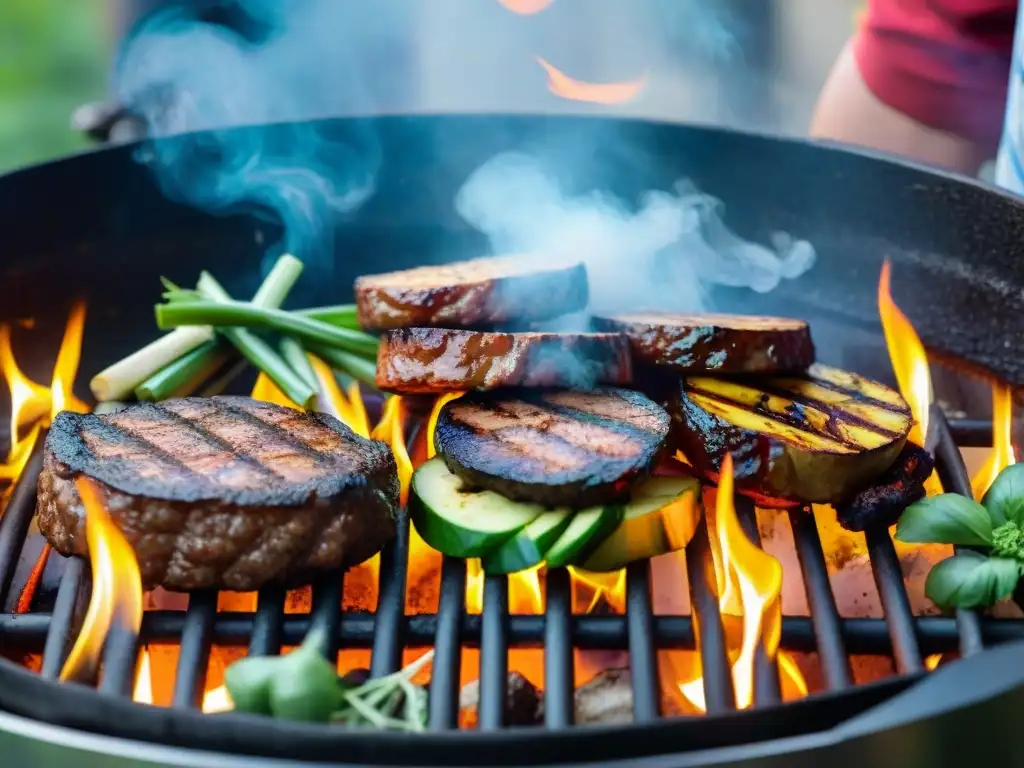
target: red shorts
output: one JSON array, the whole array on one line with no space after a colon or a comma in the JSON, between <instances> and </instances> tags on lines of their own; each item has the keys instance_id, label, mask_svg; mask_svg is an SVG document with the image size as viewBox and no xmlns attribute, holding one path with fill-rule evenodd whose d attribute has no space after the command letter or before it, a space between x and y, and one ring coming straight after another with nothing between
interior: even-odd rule
<instances>
[{"instance_id":1,"label":"red shorts","mask_svg":"<svg viewBox=\"0 0 1024 768\"><path fill-rule=\"evenodd\" d=\"M868 0L867 14L855 41L854 54L861 74L871 91L883 102L923 124L995 147L1002 131L1007 86L1018 5L1018 0Z\"/></svg>"}]
</instances>

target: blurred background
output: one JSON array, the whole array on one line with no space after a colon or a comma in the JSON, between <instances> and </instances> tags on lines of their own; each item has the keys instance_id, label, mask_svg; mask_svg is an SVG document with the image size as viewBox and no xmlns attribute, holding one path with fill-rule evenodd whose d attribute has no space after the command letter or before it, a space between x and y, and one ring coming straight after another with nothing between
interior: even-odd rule
<instances>
[{"instance_id":1,"label":"blurred background","mask_svg":"<svg viewBox=\"0 0 1024 768\"><path fill-rule=\"evenodd\" d=\"M403 14L403 27L389 38L390 51L373 76L380 78L416 77L413 86L392 87L393 98L376 105L383 109L571 109L573 105L545 100L532 78L541 75L531 56L524 78L509 78L497 89L487 73L496 69L479 65L482 58L515 48L518 34L527 51L542 50L562 66L591 80L615 79L640 67L636 56L613 50L624 23L641 25L632 31L642 39L642 24L660 23L661 16L632 13L635 8L679 7L673 0L585 1L590 9L584 19L572 8L572 0L558 0L543 14L518 20L481 0L376 0L359 7L365 24L367 5L382 19L400 5L417 8L418 14ZM653 56L652 84L638 100L615 107L616 111L664 119L695 120L797 134L804 133L818 90L842 45L852 31L861 0L703 0L721 10L735 34L731 49L689 57L691 38L704 32L685 18L678 18L679 27L643 53ZM120 6L145 5L148 0L0 0L0 171L70 153L88 146L86 139L70 129L70 116L76 107L105 97L118 28L132 11ZM453 59L452 32L471 3L492 31L465 36L462 63ZM341 113L366 106L350 104L338 107ZM675 59L672 66L660 66L666 57Z\"/></svg>"}]
</instances>

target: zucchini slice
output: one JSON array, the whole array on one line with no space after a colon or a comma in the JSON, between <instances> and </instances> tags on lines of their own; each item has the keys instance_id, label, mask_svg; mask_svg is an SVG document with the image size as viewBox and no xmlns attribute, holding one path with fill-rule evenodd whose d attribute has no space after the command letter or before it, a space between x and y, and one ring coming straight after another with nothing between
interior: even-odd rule
<instances>
[{"instance_id":1,"label":"zucchini slice","mask_svg":"<svg viewBox=\"0 0 1024 768\"><path fill-rule=\"evenodd\" d=\"M535 567L544 562L547 552L571 523L574 516L571 510L552 510L541 514L520 531L504 542L494 551L482 558L482 568L486 574L509 574Z\"/></svg>"},{"instance_id":2,"label":"zucchini slice","mask_svg":"<svg viewBox=\"0 0 1024 768\"><path fill-rule=\"evenodd\" d=\"M613 505L593 507L577 511L572 517L570 524L546 553L546 560L549 568L563 567L576 561L584 559L599 546L602 541L615 530L622 519L623 507L614 503Z\"/></svg>"},{"instance_id":3,"label":"zucchini slice","mask_svg":"<svg viewBox=\"0 0 1024 768\"><path fill-rule=\"evenodd\" d=\"M809 503L835 503L852 495L890 467L902 449L913 422L908 404L895 390L861 376L815 363L801 376L764 377L756 380L695 377L684 379L669 404L673 422L673 441L699 471L710 477L716 474L726 453L732 454L736 469L736 489L755 492L769 497Z\"/></svg>"},{"instance_id":4,"label":"zucchini slice","mask_svg":"<svg viewBox=\"0 0 1024 768\"><path fill-rule=\"evenodd\" d=\"M621 569L631 562L654 557L685 548L692 538L703 512L700 482L694 478L657 476L648 479L635 489L630 502L623 507L623 517L617 528L607 537L585 558L574 563L584 571L605 572Z\"/></svg>"},{"instance_id":5,"label":"zucchini slice","mask_svg":"<svg viewBox=\"0 0 1024 768\"><path fill-rule=\"evenodd\" d=\"M461 479L451 473L438 456L422 465L413 475L409 507L410 518L419 534L427 544L446 555L463 558L482 558L498 548L548 510L540 505L513 502L491 491L466 491Z\"/></svg>"}]
</instances>

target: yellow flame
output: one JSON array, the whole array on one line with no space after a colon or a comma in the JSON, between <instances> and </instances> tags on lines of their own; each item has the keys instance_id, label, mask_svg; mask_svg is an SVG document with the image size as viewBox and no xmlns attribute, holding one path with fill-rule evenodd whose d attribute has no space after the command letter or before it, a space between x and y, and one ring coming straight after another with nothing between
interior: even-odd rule
<instances>
[{"instance_id":1,"label":"yellow flame","mask_svg":"<svg viewBox=\"0 0 1024 768\"><path fill-rule=\"evenodd\" d=\"M402 398L398 396L391 396L385 403L381 419L371 434L371 438L387 443L392 449L396 460L401 491L401 502L404 506L407 501L410 483L413 470L412 463L407 450L404 433L404 419Z\"/></svg>"},{"instance_id":2,"label":"yellow flame","mask_svg":"<svg viewBox=\"0 0 1024 768\"><path fill-rule=\"evenodd\" d=\"M434 442L435 443L436 425L440 412L444 405L451 401L463 396L464 392L457 392L445 393L437 398L434 403L427 423L426 442L426 454L428 459L433 458L436 454Z\"/></svg>"},{"instance_id":3,"label":"yellow flame","mask_svg":"<svg viewBox=\"0 0 1024 768\"><path fill-rule=\"evenodd\" d=\"M282 391L278 387L265 373L260 372L249 396L253 399L294 409L299 411L299 407Z\"/></svg>"},{"instance_id":4,"label":"yellow flame","mask_svg":"<svg viewBox=\"0 0 1024 768\"><path fill-rule=\"evenodd\" d=\"M626 606L625 599L626 573L625 569L606 573L589 572L569 566L568 570L571 576L572 592L574 601L573 612L579 612L575 601L578 596L589 594L590 598L583 612L590 613L604 601L617 613L624 613Z\"/></svg>"},{"instance_id":5,"label":"yellow flame","mask_svg":"<svg viewBox=\"0 0 1024 768\"><path fill-rule=\"evenodd\" d=\"M148 648L143 648L140 653L136 679L132 697L134 702L144 704L152 705L154 701L152 683L152 668L150 656Z\"/></svg>"},{"instance_id":6,"label":"yellow flame","mask_svg":"<svg viewBox=\"0 0 1024 768\"><path fill-rule=\"evenodd\" d=\"M89 411L89 406L73 395L73 388L80 360L86 314L86 306L82 303L76 303L69 316L53 370L52 383L50 391L50 420L63 410L85 413Z\"/></svg>"},{"instance_id":7,"label":"yellow flame","mask_svg":"<svg viewBox=\"0 0 1024 768\"><path fill-rule=\"evenodd\" d=\"M77 680L91 678L97 670L103 645L115 619L137 634L141 626L143 607L143 596L140 571L133 549L107 513L95 484L89 478L81 477L75 483L83 504L92 577L92 593L81 630L61 672L61 680Z\"/></svg>"},{"instance_id":8,"label":"yellow flame","mask_svg":"<svg viewBox=\"0 0 1024 768\"><path fill-rule=\"evenodd\" d=\"M319 401L320 409L330 413L348 426L357 434L363 437L370 437L369 422L358 382L353 382L346 393L342 391L330 367L314 355L308 355L318 380L320 393Z\"/></svg>"},{"instance_id":9,"label":"yellow flame","mask_svg":"<svg viewBox=\"0 0 1024 768\"><path fill-rule=\"evenodd\" d=\"M933 397L928 359L924 346L910 321L894 302L891 293L891 263L887 258L883 263L878 288L878 304L880 317L887 348L897 380L900 392L910 407L914 422L909 435L909 441L923 447L928 433L929 411ZM925 484L925 490L930 495L942 494L943 489L937 475L934 471Z\"/></svg>"},{"instance_id":10,"label":"yellow flame","mask_svg":"<svg viewBox=\"0 0 1024 768\"><path fill-rule=\"evenodd\" d=\"M1013 396L1011 387L1003 385L995 385L992 390L993 406L992 426L993 438L993 448L985 462L972 479L972 493L979 502L1001 471L1016 461L1013 443Z\"/></svg>"}]
</instances>

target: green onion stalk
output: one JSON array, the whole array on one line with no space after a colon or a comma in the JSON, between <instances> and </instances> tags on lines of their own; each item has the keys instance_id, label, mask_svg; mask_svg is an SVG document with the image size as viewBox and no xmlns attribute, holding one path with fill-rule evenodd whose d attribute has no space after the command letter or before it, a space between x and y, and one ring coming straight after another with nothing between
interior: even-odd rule
<instances>
[{"instance_id":1,"label":"green onion stalk","mask_svg":"<svg viewBox=\"0 0 1024 768\"><path fill-rule=\"evenodd\" d=\"M306 345L308 351L317 356L333 369L354 379L372 386L376 386L376 362L361 356L329 346L312 343Z\"/></svg>"}]
</instances>

